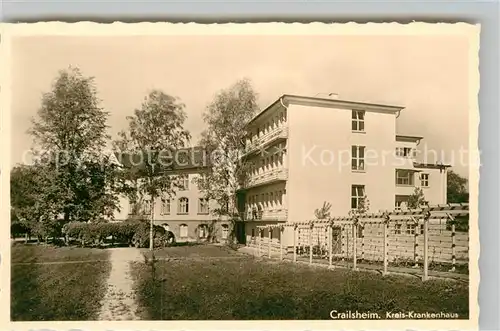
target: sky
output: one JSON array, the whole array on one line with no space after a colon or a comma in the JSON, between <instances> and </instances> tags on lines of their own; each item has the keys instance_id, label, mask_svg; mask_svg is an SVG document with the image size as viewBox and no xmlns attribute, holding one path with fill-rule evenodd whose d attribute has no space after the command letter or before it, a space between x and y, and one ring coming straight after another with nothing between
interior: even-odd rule
<instances>
[{"instance_id":1,"label":"sky","mask_svg":"<svg viewBox=\"0 0 500 331\"><path fill-rule=\"evenodd\" d=\"M178 97L185 103L188 116L185 126L191 133L195 144L204 126L201 114L217 92L244 78L249 78L258 94L258 105L263 109L283 94L314 96L320 93L338 93L339 99L401 106L405 107L397 121L397 134L424 136L421 147L445 152L444 163L451 163L455 171L468 178L468 166L450 158L463 148L468 149L469 81L468 38L458 36L343 36L339 35L265 36L211 36L118 36L86 37L54 36L16 37L12 44L12 86L11 166L22 161L24 152L30 149L33 139L26 133L40 105L42 93L49 92L59 70L74 66L79 67L85 76L93 76L104 108L110 112L109 124L112 137L127 126L126 116L131 115L151 89L161 89L166 93Z\"/></svg>"}]
</instances>

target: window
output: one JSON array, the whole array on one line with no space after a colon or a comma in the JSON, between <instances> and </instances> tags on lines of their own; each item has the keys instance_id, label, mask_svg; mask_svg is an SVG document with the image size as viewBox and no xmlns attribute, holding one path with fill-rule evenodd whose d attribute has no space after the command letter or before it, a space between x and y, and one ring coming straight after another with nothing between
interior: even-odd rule
<instances>
[{"instance_id":1,"label":"window","mask_svg":"<svg viewBox=\"0 0 500 331\"><path fill-rule=\"evenodd\" d=\"M251 232L251 238L255 238L255 229L252 229Z\"/></svg>"},{"instance_id":2,"label":"window","mask_svg":"<svg viewBox=\"0 0 500 331\"><path fill-rule=\"evenodd\" d=\"M188 236L188 226L185 224L181 224L180 227L180 234L179 234L181 238L187 238Z\"/></svg>"},{"instance_id":3,"label":"window","mask_svg":"<svg viewBox=\"0 0 500 331\"><path fill-rule=\"evenodd\" d=\"M352 209L356 209L359 207L361 202L364 198L364 186L360 185L354 185L352 186L351 199L351 207Z\"/></svg>"},{"instance_id":4,"label":"window","mask_svg":"<svg viewBox=\"0 0 500 331\"><path fill-rule=\"evenodd\" d=\"M364 120L365 112L363 111L353 110L352 113L352 131L364 131Z\"/></svg>"},{"instance_id":5,"label":"window","mask_svg":"<svg viewBox=\"0 0 500 331\"><path fill-rule=\"evenodd\" d=\"M130 215L134 215L136 212L137 204L135 200L131 199L129 201L129 210L128 214Z\"/></svg>"},{"instance_id":6,"label":"window","mask_svg":"<svg viewBox=\"0 0 500 331\"><path fill-rule=\"evenodd\" d=\"M150 215L151 213L151 201L146 199L147 200L144 200L142 208L143 214L144 215Z\"/></svg>"},{"instance_id":7,"label":"window","mask_svg":"<svg viewBox=\"0 0 500 331\"><path fill-rule=\"evenodd\" d=\"M395 210L401 210L406 209L407 202L409 197L404 195L396 195L395 200Z\"/></svg>"},{"instance_id":8,"label":"window","mask_svg":"<svg viewBox=\"0 0 500 331\"><path fill-rule=\"evenodd\" d=\"M424 225L422 224L420 224L420 234L423 235L424 233Z\"/></svg>"},{"instance_id":9,"label":"window","mask_svg":"<svg viewBox=\"0 0 500 331\"><path fill-rule=\"evenodd\" d=\"M421 173L423 174L420 174L420 179L422 188L423 187L429 187L429 174L425 173Z\"/></svg>"},{"instance_id":10,"label":"window","mask_svg":"<svg viewBox=\"0 0 500 331\"><path fill-rule=\"evenodd\" d=\"M401 229L402 225L400 224L395 224L395 234L401 234Z\"/></svg>"},{"instance_id":11,"label":"window","mask_svg":"<svg viewBox=\"0 0 500 331\"><path fill-rule=\"evenodd\" d=\"M363 232L364 228L362 224L358 224L357 229L357 238L362 238L363 236Z\"/></svg>"},{"instance_id":12,"label":"window","mask_svg":"<svg viewBox=\"0 0 500 331\"><path fill-rule=\"evenodd\" d=\"M270 199L269 203L271 207L273 206L274 202L274 197L273 192L270 192Z\"/></svg>"},{"instance_id":13,"label":"window","mask_svg":"<svg viewBox=\"0 0 500 331\"><path fill-rule=\"evenodd\" d=\"M208 214L209 212L209 208L208 203L209 205L209 200L206 198L199 198L198 205L198 213L201 214Z\"/></svg>"},{"instance_id":14,"label":"window","mask_svg":"<svg viewBox=\"0 0 500 331\"><path fill-rule=\"evenodd\" d=\"M228 238L229 230L229 226L227 224L223 224L222 227L222 239L226 239ZM253 231L252 232L253 234Z\"/></svg>"},{"instance_id":15,"label":"window","mask_svg":"<svg viewBox=\"0 0 500 331\"><path fill-rule=\"evenodd\" d=\"M413 186L414 184L414 179L413 172L405 170L398 170L400 169L396 170L396 185L400 185Z\"/></svg>"},{"instance_id":16,"label":"window","mask_svg":"<svg viewBox=\"0 0 500 331\"><path fill-rule=\"evenodd\" d=\"M397 147L396 150L396 156L400 157L411 158L416 158L417 151L415 149L407 147Z\"/></svg>"},{"instance_id":17,"label":"window","mask_svg":"<svg viewBox=\"0 0 500 331\"><path fill-rule=\"evenodd\" d=\"M189 199L185 197L183 197L179 199L179 203L178 214L188 214L189 212Z\"/></svg>"},{"instance_id":18,"label":"window","mask_svg":"<svg viewBox=\"0 0 500 331\"><path fill-rule=\"evenodd\" d=\"M198 227L198 232L199 238L206 238L208 233L208 228L206 224L200 224Z\"/></svg>"},{"instance_id":19,"label":"window","mask_svg":"<svg viewBox=\"0 0 500 331\"><path fill-rule=\"evenodd\" d=\"M364 170L364 157L365 147L363 146L352 146L352 170Z\"/></svg>"},{"instance_id":20,"label":"window","mask_svg":"<svg viewBox=\"0 0 500 331\"><path fill-rule=\"evenodd\" d=\"M416 225L411 223L408 223L406 226L406 234L410 235L414 235L415 233Z\"/></svg>"},{"instance_id":21,"label":"window","mask_svg":"<svg viewBox=\"0 0 500 331\"><path fill-rule=\"evenodd\" d=\"M189 190L189 175L185 175L180 178L181 181L180 186L181 191L182 190Z\"/></svg>"},{"instance_id":22,"label":"window","mask_svg":"<svg viewBox=\"0 0 500 331\"><path fill-rule=\"evenodd\" d=\"M171 206L170 203L170 199L162 199L162 202L160 212L161 215L169 215L170 213Z\"/></svg>"}]
</instances>

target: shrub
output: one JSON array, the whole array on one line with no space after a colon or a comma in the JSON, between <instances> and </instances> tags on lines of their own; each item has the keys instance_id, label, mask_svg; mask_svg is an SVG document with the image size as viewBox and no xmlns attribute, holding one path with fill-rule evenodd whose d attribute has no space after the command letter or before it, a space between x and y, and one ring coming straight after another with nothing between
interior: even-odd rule
<instances>
[{"instance_id":1,"label":"shrub","mask_svg":"<svg viewBox=\"0 0 500 331\"><path fill-rule=\"evenodd\" d=\"M134 235L132 240L133 244L137 247L149 247L150 225L142 221L137 228ZM164 246L158 242L161 240L165 240L167 239L166 235L166 231L163 227L155 225L153 234L154 246Z\"/></svg>"},{"instance_id":2,"label":"shrub","mask_svg":"<svg viewBox=\"0 0 500 331\"><path fill-rule=\"evenodd\" d=\"M105 238L112 237L114 242L119 243L124 243L132 245L134 238L138 232L143 232L147 231L147 238L149 238L149 226L147 223L138 221L124 221L126 222L114 223L97 223L75 222L70 222L63 227L63 232L67 239L72 238L79 239L82 243L82 245L91 244L97 244L102 242ZM145 235L141 234L142 238Z\"/></svg>"}]
</instances>

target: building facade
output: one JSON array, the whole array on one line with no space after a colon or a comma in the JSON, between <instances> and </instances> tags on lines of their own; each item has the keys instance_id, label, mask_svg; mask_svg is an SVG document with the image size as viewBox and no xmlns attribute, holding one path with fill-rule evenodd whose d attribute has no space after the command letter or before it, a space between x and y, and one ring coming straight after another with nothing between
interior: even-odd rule
<instances>
[{"instance_id":1,"label":"building facade","mask_svg":"<svg viewBox=\"0 0 500 331\"><path fill-rule=\"evenodd\" d=\"M230 228L230 223L216 219L212 212L217 206L215 201L207 199L198 186L196 180L209 164L205 162L198 162L200 154L196 154L190 149L186 156L186 163L178 162L177 166L168 168L166 175L170 176L173 183L178 183L172 186L172 194L165 194L154 201L154 224L160 226L173 233L177 242L192 242L205 241L211 237L217 242L224 242L229 238ZM115 212L114 219L118 221L141 218L150 219L152 212L152 202L150 198L146 197L136 201L132 201L128 197L120 196L120 211ZM122 158L120 163L128 168L132 168L130 160ZM135 162L136 166L141 162Z\"/></svg>"},{"instance_id":2,"label":"building facade","mask_svg":"<svg viewBox=\"0 0 500 331\"><path fill-rule=\"evenodd\" d=\"M347 215L353 209L357 209L362 201L369 201L369 211L392 210L405 207L406 202L417 186L421 187L426 200L432 204L446 203L446 189L447 165L417 163L417 147L423 137L401 135L396 132L396 121L404 107L363 103L334 99L284 95L252 119L248 124L250 135L246 142L247 146L242 160L249 165L248 177L240 190L242 220L245 228L245 242L253 241L258 234L256 226L268 223L300 222L316 218L314 212L326 202L331 203L331 216Z\"/></svg>"}]
</instances>

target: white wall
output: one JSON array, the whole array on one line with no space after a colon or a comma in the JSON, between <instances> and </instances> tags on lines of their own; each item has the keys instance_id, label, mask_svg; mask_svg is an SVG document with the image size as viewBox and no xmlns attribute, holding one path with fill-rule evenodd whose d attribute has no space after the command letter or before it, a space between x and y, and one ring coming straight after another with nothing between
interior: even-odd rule
<instances>
[{"instance_id":1,"label":"white wall","mask_svg":"<svg viewBox=\"0 0 500 331\"><path fill-rule=\"evenodd\" d=\"M324 108L309 106L290 105L288 112L289 130L288 150L289 180L287 189L289 212L289 221L294 222L314 219L314 210L320 207L326 201L332 203L331 216L347 215L351 205L351 185L365 185L366 193L370 203L370 211L392 209L394 205L395 189L394 159L395 141L395 115L371 112L365 113L365 133L352 133L351 128L351 120L352 114L351 110ZM366 164L364 173L352 173L350 153L352 145L366 146L365 160Z\"/></svg>"},{"instance_id":2,"label":"white wall","mask_svg":"<svg viewBox=\"0 0 500 331\"><path fill-rule=\"evenodd\" d=\"M443 169L442 173L439 169L428 168L430 169L420 168L421 173L425 173L429 174L429 187L422 187L423 192L426 199L431 204L442 204L447 203L446 198L447 175L447 171ZM420 180L417 173L417 185L420 186Z\"/></svg>"}]
</instances>

